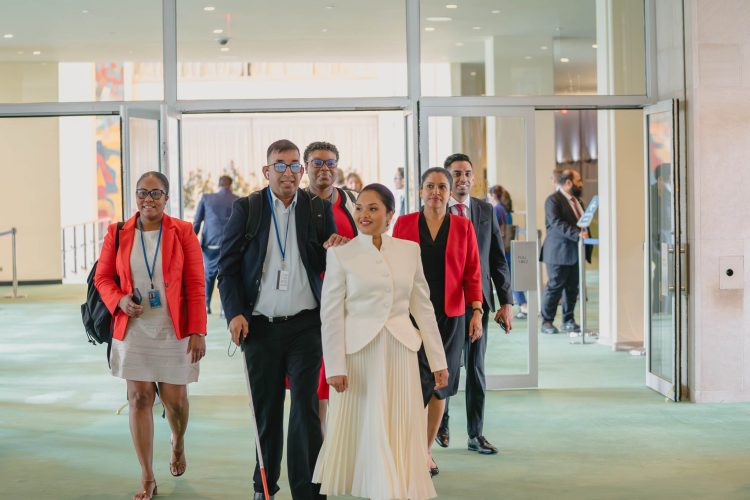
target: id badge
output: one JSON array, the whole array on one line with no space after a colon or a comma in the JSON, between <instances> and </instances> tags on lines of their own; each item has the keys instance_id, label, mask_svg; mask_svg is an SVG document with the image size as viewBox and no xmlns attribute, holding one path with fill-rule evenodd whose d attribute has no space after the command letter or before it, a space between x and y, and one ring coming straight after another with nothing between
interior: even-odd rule
<instances>
[{"instance_id":1,"label":"id badge","mask_svg":"<svg viewBox=\"0 0 750 500\"><path fill-rule=\"evenodd\" d=\"M280 291L287 291L289 284L289 272L284 270L279 270L277 273L276 289Z\"/></svg>"},{"instance_id":2,"label":"id badge","mask_svg":"<svg viewBox=\"0 0 750 500\"><path fill-rule=\"evenodd\" d=\"M162 307L160 296L160 290L149 290L148 294L148 298L149 304L151 308L158 308Z\"/></svg>"}]
</instances>

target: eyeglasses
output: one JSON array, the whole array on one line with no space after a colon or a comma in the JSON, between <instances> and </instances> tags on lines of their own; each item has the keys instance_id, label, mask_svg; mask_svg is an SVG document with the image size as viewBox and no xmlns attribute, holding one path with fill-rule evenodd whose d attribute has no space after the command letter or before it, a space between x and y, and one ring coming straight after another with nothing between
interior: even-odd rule
<instances>
[{"instance_id":1,"label":"eyeglasses","mask_svg":"<svg viewBox=\"0 0 750 500\"><path fill-rule=\"evenodd\" d=\"M162 196L167 194L166 192L160 189L149 190L143 189L136 189L136 195L139 199L143 200L150 196L154 200L159 200Z\"/></svg>"},{"instance_id":2,"label":"eyeglasses","mask_svg":"<svg viewBox=\"0 0 750 500\"><path fill-rule=\"evenodd\" d=\"M266 167L272 167L278 173L285 173L288 167L292 173L299 173L302 168L302 164L298 162L294 162L290 164L287 164L282 162L278 162L270 165L266 165Z\"/></svg>"},{"instance_id":3,"label":"eyeglasses","mask_svg":"<svg viewBox=\"0 0 750 500\"><path fill-rule=\"evenodd\" d=\"M319 169L323 167L323 165L327 166L329 170L336 168L338 160L334 159L323 160L319 159L314 159L309 161L314 167Z\"/></svg>"}]
</instances>

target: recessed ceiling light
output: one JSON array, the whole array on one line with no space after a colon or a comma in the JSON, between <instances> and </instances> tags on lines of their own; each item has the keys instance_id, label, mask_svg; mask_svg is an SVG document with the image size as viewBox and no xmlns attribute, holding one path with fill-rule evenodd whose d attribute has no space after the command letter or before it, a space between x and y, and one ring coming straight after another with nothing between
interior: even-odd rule
<instances>
[{"instance_id":1,"label":"recessed ceiling light","mask_svg":"<svg viewBox=\"0 0 750 500\"><path fill-rule=\"evenodd\" d=\"M33 51L32 54L35 55L40 55L41 53L41 51Z\"/></svg>"},{"instance_id":2,"label":"recessed ceiling light","mask_svg":"<svg viewBox=\"0 0 750 500\"><path fill-rule=\"evenodd\" d=\"M7 39L11 39L15 36L12 34L8 33L3 35L3 38Z\"/></svg>"},{"instance_id":3,"label":"recessed ceiling light","mask_svg":"<svg viewBox=\"0 0 750 500\"><path fill-rule=\"evenodd\" d=\"M225 52L227 52L231 49L228 47L222 47L221 46L220 51Z\"/></svg>"},{"instance_id":4,"label":"recessed ceiling light","mask_svg":"<svg viewBox=\"0 0 750 500\"><path fill-rule=\"evenodd\" d=\"M454 4L448 4L444 6L448 9L454 9L458 8L458 5Z\"/></svg>"},{"instance_id":5,"label":"recessed ceiling light","mask_svg":"<svg viewBox=\"0 0 750 500\"><path fill-rule=\"evenodd\" d=\"M533 57L528 55L523 58L526 60L531 60L532 58Z\"/></svg>"},{"instance_id":6,"label":"recessed ceiling light","mask_svg":"<svg viewBox=\"0 0 750 500\"><path fill-rule=\"evenodd\" d=\"M215 7L211 6L207 6L203 8L204 11L209 12L215 11Z\"/></svg>"},{"instance_id":7,"label":"recessed ceiling light","mask_svg":"<svg viewBox=\"0 0 750 500\"><path fill-rule=\"evenodd\" d=\"M494 14L498 14L502 11L498 10L492 10L491 13Z\"/></svg>"},{"instance_id":8,"label":"recessed ceiling light","mask_svg":"<svg viewBox=\"0 0 750 500\"><path fill-rule=\"evenodd\" d=\"M470 76L476 76L477 74L477 72L476 71L472 71L471 73L470 71Z\"/></svg>"},{"instance_id":9,"label":"recessed ceiling light","mask_svg":"<svg viewBox=\"0 0 750 500\"><path fill-rule=\"evenodd\" d=\"M24 51L17 51L16 54L21 55L25 54L24 53Z\"/></svg>"},{"instance_id":10,"label":"recessed ceiling light","mask_svg":"<svg viewBox=\"0 0 750 500\"><path fill-rule=\"evenodd\" d=\"M325 33L328 32L328 29L324 28L320 30L322 31L321 32Z\"/></svg>"},{"instance_id":11,"label":"recessed ceiling light","mask_svg":"<svg viewBox=\"0 0 750 500\"><path fill-rule=\"evenodd\" d=\"M592 44L592 48L596 49L598 48L598 44Z\"/></svg>"},{"instance_id":12,"label":"recessed ceiling light","mask_svg":"<svg viewBox=\"0 0 750 500\"><path fill-rule=\"evenodd\" d=\"M560 62L564 63L568 63L569 62L569 58L566 58L564 57L560 59Z\"/></svg>"},{"instance_id":13,"label":"recessed ceiling light","mask_svg":"<svg viewBox=\"0 0 750 500\"><path fill-rule=\"evenodd\" d=\"M548 50L548 46L544 45L539 48L542 50Z\"/></svg>"},{"instance_id":14,"label":"recessed ceiling light","mask_svg":"<svg viewBox=\"0 0 750 500\"><path fill-rule=\"evenodd\" d=\"M82 10L81 13L84 14L84 15L89 13L89 10Z\"/></svg>"},{"instance_id":15,"label":"recessed ceiling light","mask_svg":"<svg viewBox=\"0 0 750 500\"><path fill-rule=\"evenodd\" d=\"M214 29L213 32L215 34L221 34L225 31L222 29Z\"/></svg>"},{"instance_id":16,"label":"recessed ceiling light","mask_svg":"<svg viewBox=\"0 0 750 500\"><path fill-rule=\"evenodd\" d=\"M435 31L436 28L434 27L428 27L430 26L426 27L425 26L424 30L430 32Z\"/></svg>"},{"instance_id":17,"label":"recessed ceiling light","mask_svg":"<svg viewBox=\"0 0 750 500\"><path fill-rule=\"evenodd\" d=\"M475 26L471 28L474 30L481 30L481 27L479 26Z\"/></svg>"},{"instance_id":18,"label":"recessed ceiling light","mask_svg":"<svg viewBox=\"0 0 750 500\"><path fill-rule=\"evenodd\" d=\"M324 7L326 8L324 9L331 10L335 8L336 7L332 5L328 5Z\"/></svg>"},{"instance_id":19,"label":"recessed ceiling light","mask_svg":"<svg viewBox=\"0 0 750 500\"><path fill-rule=\"evenodd\" d=\"M447 22L452 21L452 18L448 17L427 17L426 20L432 22Z\"/></svg>"},{"instance_id":20,"label":"recessed ceiling light","mask_svg":"<svg viewBox=\"0 0 750 500\"><path fill-rule=\"evenodd\" d=\"M456 42L455 45L459 47L465 46L464 45L464 43L462 42Z\"/></svg>"}]
</instances>

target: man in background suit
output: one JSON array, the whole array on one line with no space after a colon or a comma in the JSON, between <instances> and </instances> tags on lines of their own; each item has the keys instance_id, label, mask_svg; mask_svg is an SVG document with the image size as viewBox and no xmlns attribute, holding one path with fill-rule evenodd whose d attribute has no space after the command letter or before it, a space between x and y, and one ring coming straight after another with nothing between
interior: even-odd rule
<instances>
[{"instance_id":1,"label":"man in background suit","mask_svg":"<svg viewBox=\"0 0 750 500\"><path fill-rule=\"evenodd\" d=\"M561 332L553 323L561 296L563 300L562 310L563 316L562 330L566 332L579 332L581 327L574 321L574 312L579 290L579 277L578 244L579 238L588 238L588 231L576 226L585 211L581 198L583 187L582 177L578 171L571 169L565 169L560 174L558 189L545 200L545 215L546 237L542 247L540 259L547 265L548 280L543 295L541 312L543 333L554 334ZM590 262L593 247L586 246L586 259Z\"/></svg>"},{"instance_id":2,"label":"man in background suit","mask_svg":"<svg viewBox=\"0 0 750 500\"><path fill-rule=\"evenodd\" d=\"M317 393L322 353L319 306L327 248L348 241L337 234L330 202L312 197L298 187L304 171L298 146L287 140L279 140L269 146L263 172L269 183L268 187L236 201L224 232L219 267L219 286L233 342L243 349L271 499L279 489L278 482L283 451L283 436L285 377L290 378L291 406L288 430L287 465L292 498L307 500L326 498L318 493L320 486L312 484L312 474L322 442ZM260 218L255 237L247 238L249 207L260 207L260 214L249 214ZM260 469L256 462L254 477L254 500L264 499ZM321 216L322 229L312 219Z\"/></svg>"},{"instance_id":3,"label":"man in background suit","mask_svg":"<svg viewBox=\"0 0 750 500\"><path fill-rule=\"evenodd\" d=\"M226 175L219 177L220 190L215 193L208 193L203 195L200 200L195 215L193 226L196 235L200 232L202 224L201 245L204 262L206 289L206 313L211 314L211 300L215 282L218 274L218 262L224 227L229 219L234 201L239 198L232 193L232 178Z\"/></svg>"},{"instance_id":4,"label":"man in background suit","mask_svg":"<svg viewBox=\"0 0 750 500\"><path fill-rule=\"evenodd\" d=\"M489 311L495 311L495 304L493 292L493 281L501 304L495 316L495 321L503 321L510 332L513 303L510 278L504 252L504 246L498 222L491 204L469 195L474 182L473 168L470 158L464 154L458 153L450 156L444 161L444 167L450 171L453 178L452 192L449 201L449 210L455 215L471 218L477 238L481 270L483 295L482 336L473 343L470 339L468 333L469 320L466 321L467 330L463 353L466 376L466 402L468 441L468 449L483 454L494 454L499 451L483 435L483 425L485 394L485 382L484 361L486 352ZM447 447L449 443L449 403L447 401L443 418L436 441L441 447ZM471 307L467 307L467 318L473 314Z\"/></svg>"}]
</instances>

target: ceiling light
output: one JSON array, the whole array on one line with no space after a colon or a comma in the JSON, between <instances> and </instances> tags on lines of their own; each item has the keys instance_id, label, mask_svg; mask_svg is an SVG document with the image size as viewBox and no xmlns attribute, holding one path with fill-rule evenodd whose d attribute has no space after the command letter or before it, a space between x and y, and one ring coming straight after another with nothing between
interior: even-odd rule
<instances>
[{"instance_id":1,"label":"ceiling light","mask_svg":"<svg viewBox=\"0 0 750 500\"><path fill-rule=\"evenodd\" d=\"M336 7L332 5L327 5L326 7L325 5L325 9L330 10L332 10Z\"/></svg>"},{"instance_id":2,"label":"ceiling light","mask_svg":"<svg viewBox=\"0 0 750 500\"><path fill-rule=\"evenodd\" d=\"M211 6L207 6L203 8L204 11L209 12L215 11L215 7Z\"/></svg>"},{"instance_id":3,"label":"ceiling light","mask_svg":"<svg viewBox=\"0 0 750 500\"><path fill-rule=\"evenodd\" d=\"M477 74L477 72L476 71L472 71L471 73L470 71L470 76L476 76Z\"/></svg>"},{"instance_id":4,"label":"ceiling light","mask_svg":"<svg viewBox=\"0 0 750 500\"><path fill-rule=\"evenodd\" d=\"M17 51L16 54L21 55L25 54L24 53L24 51Z\"/></svg>"},{"instance_id":5,"label":"ceiling light","mask_svg":"<svg viewBox=\"0 0 750 500\"><path fill-rule=\"evenodd\" d=\"M564 63L568 63L569 62L569 58L566 58L564 57L560 59L560 62Z\"/></svg>"},{"instance_id":6,"label":"ceiling light","mask_svg":"<svg viewBox=\"0 0 750 500\"><path fill-rule=\"evenodd\" d=\"M532 58L533 57L528 55L523 58L526 60L531 60Z\"/></svg>"},{"instance_id":7,"label":"ceiling light","mask_svg":"<svg viewBox=\"0 0 750 500\"><path fill-rule=\"evenodd\" d=\"M447 22L452 21L452 18L448 17L427 17L426 20L432 22Z\"/></svg>"},{"instance_id":8,"label":"ceiling light","mask_svg":"<svg viewBox=\"0 0 750 500\"><path fill-rule=\"evenodd\" d=\"M434 27L425 27L424 30L430 32L435 31L436 28Z\"/></svg>"},{"instance_id":9,"label":"ceiling light","mask_svg":"<svg viewBox=\"0 0 750 500\"><path fill-rule=\"evenodd\" d=\"M220 51L225 52L227 52L231 49L228 47L222 47L221 46Z\"/></svg>"},{"instance_id":10,"label":"ceiling light","mask_svg":"<svg viewBox=\"0 0 750 500\"><path fill-rule=\"evenodd\" d=\"M214 29L213 32L215 34L221 34L225 31L222 29Z\"/></svg>"},{"instance_id":11,"label":"ceiling light","mask_svg":"<svg viewBox=\"0 0 750 500\"><path fill-rule=\"evenodd\" d=\"M598 48L598 44L592 44L592 48L596 49Z\"/></svg>"},{"instance_id":12,"label":"ceiling light","mask_svg":"<svg viewBox=\"0 0 750 500\"><path fill-rule=\"evenodd\" d=\"M542 50L548 50L548 46L544 45L539 48Z\"/></svg>"},{"instance_id":13,"label":"ceiling light","mask_svg":"<svg viewBox=\"0 0 750 500\"><path fill-rule=\"evenodd\" d=\"M320 32L324 33L328 32L328 29L324 28L320 30L322 31Z\"/></svg>"},{"instance_id":14,"label":"ceiling light","mask_svg":"<svg viewBox=\"0 0 750 500\"><path fill-rule=\"evenodd\" d=\"M502 11L498 10L492 10L491 13L494 14L498 14Z\"/></svg>"},{"instance_id":15,"label":"ceiling light","mask_svg":"<svg viewBox=\"0 0 750 500\"><path fill-rule=\"evenodd\" d=\"M444 6L448 9L456 9L458 6L455 4L448 4Z\"/></svg>"},{"instance_id":16,"label":"ceiling light","mask_svg":"<svg viewBox=\"0 0 750 500\"><path fill-rule=\"evenodd\" d=\"M462 42L456 42L455 45L459 47L465 46L464 45L464 43Z\"/></svg>"},{"instance_id":17,"label":"ceiling light","mask_svg":"<svg viewBox=\"0 0 750 500\"><path fill-rule=\"evenodd\" d=\"M3 35L3 38L7 39L11 39L15 36L12 34L8 33Z\"/></svg>"},{"instance_id":18,"label":"ceiling light","mask_svg":"<svg viewBox=\"0 0 750 500\"><path fill-rule=\"evenodd\" d=\"M84 14L84 15L89 13L89 11L87 10L82 10L81 13Z\"/></svg>"},{"instance_id":19,"label":"ceiling light","mask_svg":"<svg viewBox=\"0 0 750 500\"><path fill-rule=\"evenodd\" d=\"M479 30L482 28L479 26L475 26L471 28L474 30Z\"/></svg>"},{"instance_id":20,"label":"ceiling light","mask_svg":"<svg viewBox=\"0 0 750 500\"><path fill-rule=\"evenodd\" d=\"M41 53L41 51L33 51L32 54L35 55L40 55Z\"/></svg>"}]
</instances>

